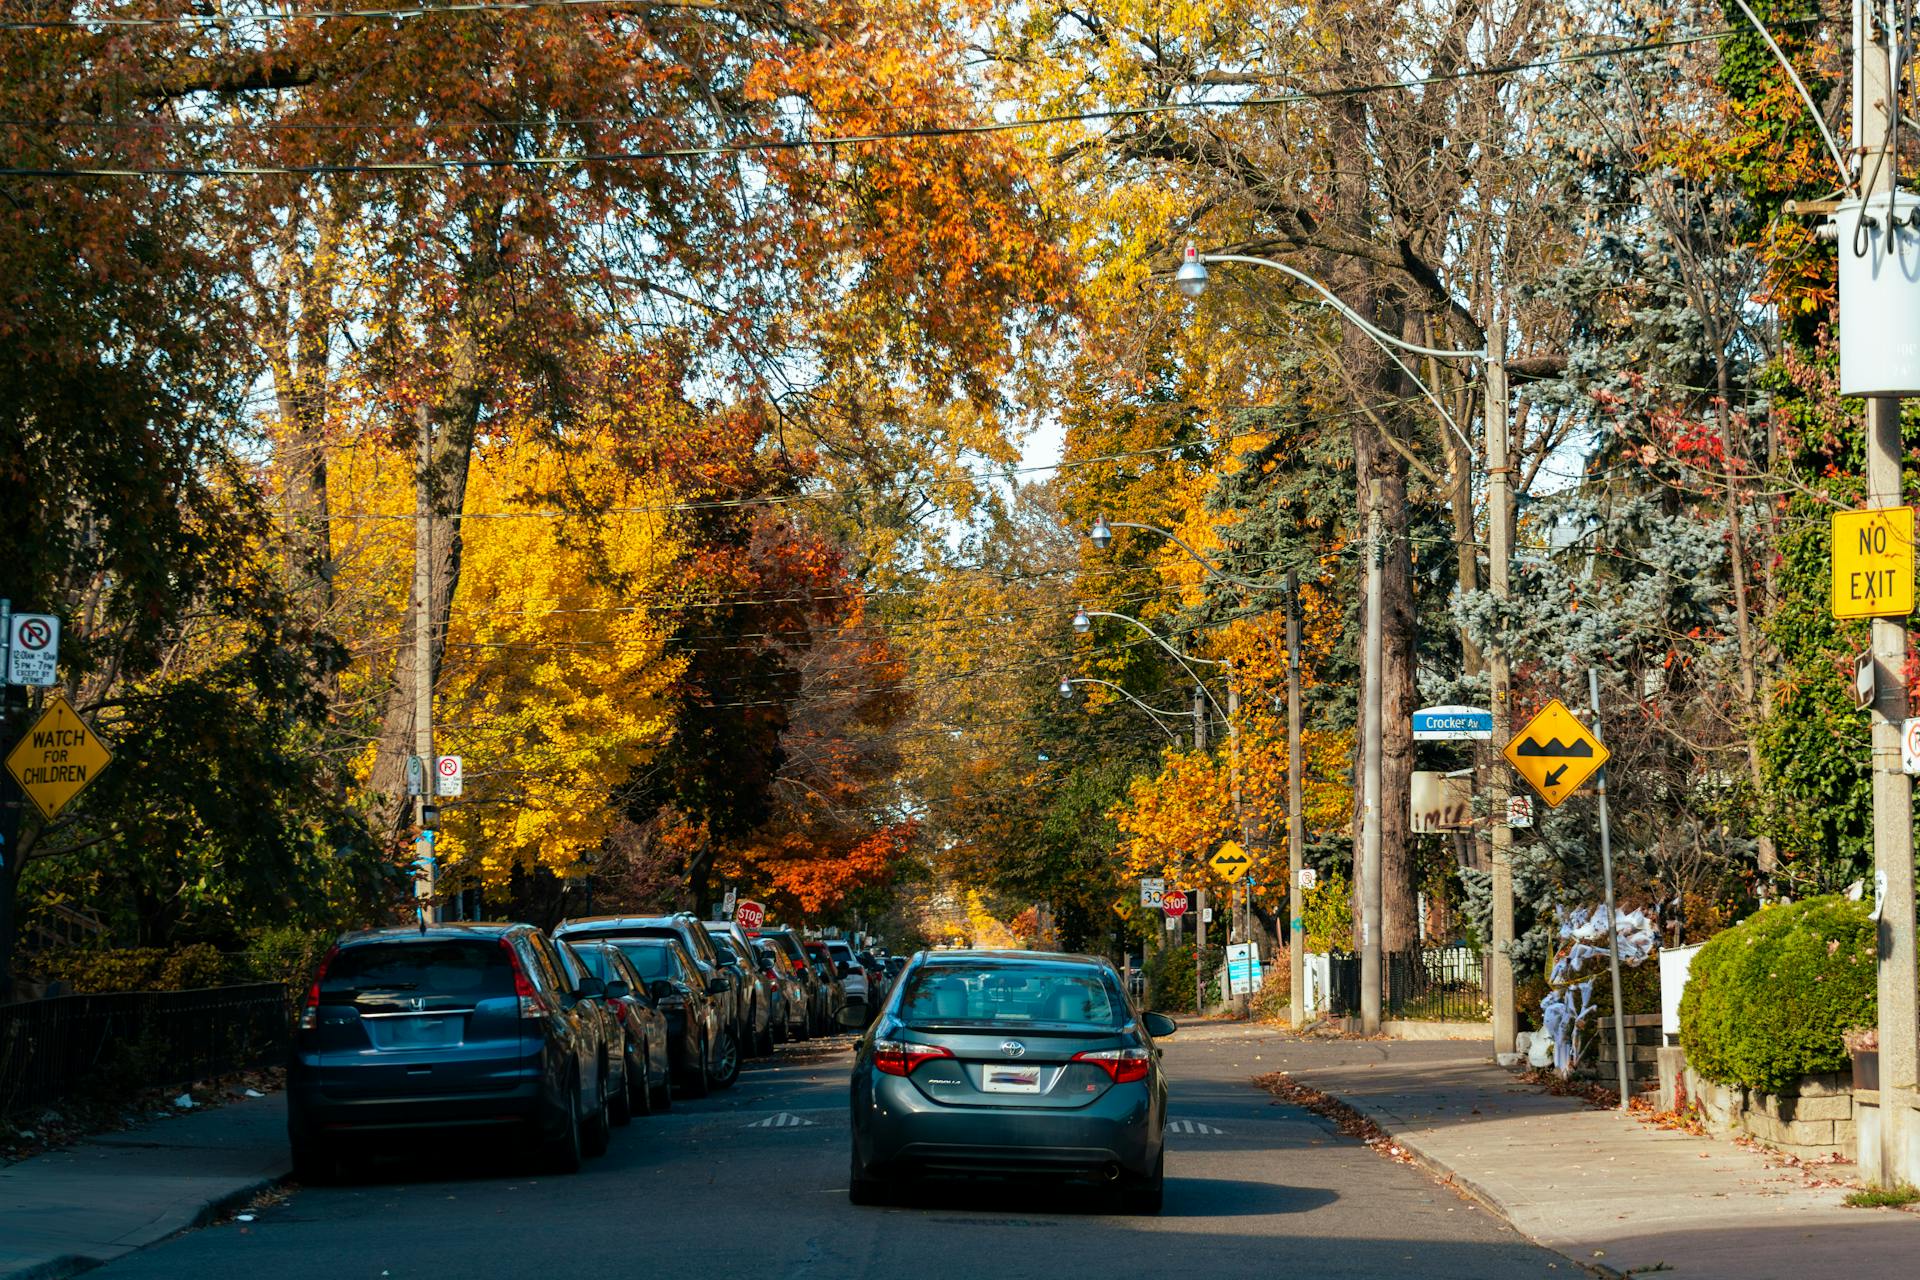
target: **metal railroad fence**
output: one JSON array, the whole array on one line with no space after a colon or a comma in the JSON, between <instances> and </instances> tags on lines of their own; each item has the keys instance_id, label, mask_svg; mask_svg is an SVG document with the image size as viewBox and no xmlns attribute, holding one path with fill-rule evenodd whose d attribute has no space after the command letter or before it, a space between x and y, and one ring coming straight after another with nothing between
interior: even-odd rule
<instances>
[{"instance_id":1,"label":"metal railroad fence","mask_svg":"<svg viewBox=\"0 0 1920 1280\"><path fill-rule=\"evenodd\" d=\"M35 1105L47 1105L86 1089L119 1092L135 1088L186 1083L201 1077L239 1069L285 1053L290 1029L286 987L278 983L258 983L184 991L144 991L62 996L0 1005L0 1116Z\"/></svg>"},{"instance_id":2,"label":"metal railroad fence","mask_svg":"<svg viewBox=\"0 0 1920 1280\"><path fill-rule=\"evenodd\" d=\"M1489 1016L1482 958L1466 947L1414 948L1382 955L1385 983L1382 1007L1383 1017L1420 1020L1481 1021ZM1359 1016L1361 1002L1360 957L1356 954L1334 953L1329 959L1331 1012L1337 1016Z\"/></svg>"}]
</instances>

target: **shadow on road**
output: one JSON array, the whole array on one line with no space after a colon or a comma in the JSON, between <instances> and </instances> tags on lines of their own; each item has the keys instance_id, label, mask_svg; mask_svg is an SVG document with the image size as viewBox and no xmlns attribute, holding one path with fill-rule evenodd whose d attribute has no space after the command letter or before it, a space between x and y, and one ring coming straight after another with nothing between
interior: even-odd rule
<instances>
[{"instance_id":1,"label":"shadow on road","mask_svg":"<svg viewBox=\"0 0 1920 1280\"><path fill-rule=\"evenodd\" d=\"M889 1208L995 1215L995 1219L1042 1214L1085 1215L1115 1215L1113 1194L1099 1187L1014 1179L935 1179L897 1186ZM1334 1203L1339 1198L1333 1190L1242 1180L1168 1177L1163 1218L1223 1218L1303 1213Z\"/></svg>"}]
</instances>

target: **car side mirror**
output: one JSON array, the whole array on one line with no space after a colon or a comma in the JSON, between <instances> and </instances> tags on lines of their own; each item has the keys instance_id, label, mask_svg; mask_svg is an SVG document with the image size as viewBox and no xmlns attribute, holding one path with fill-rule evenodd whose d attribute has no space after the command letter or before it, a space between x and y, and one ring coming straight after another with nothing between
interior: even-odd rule
<instances>
[{"instance_id":1,"label":"car side mirror","mask_svg":"<svg viewBox=\"0 0 1920 1280\"><path fill-rule=\"evenodd\" d=\"M576 998L583 999L604 997L606 990L605 986L600 979L589 975L581 979L575 993Z\"/></svg>"},{"instance_id":2,"label":"car side mirror","mask_svg":"<svg viewBox=\"0 0 1920 1280\"><path fill-rule=\"evenodd\" d=\"M724 994L732 989L731 980L725 976L714 976L709 979L707 989L710 994Z\"/></svg>"},{"instance_id":3,"label":"car side mirror","mask_svg":"<svg viewBox=\"0 0 1920 1280\"><path fill-rule=\"evenodd\" d=\"M658 978L648 984L648 993L651 998L656 1001L664 1000L674 994L672 982L665 978Z\"/></svg>"},{"instance_id":4,"label":"car side mirror","mask_svg":"<svg viewBox=\"0 0 1920 1280\"><path fill-rule=\"evenodd\" d=\"M1178 1029L1178 1025L1172 1018L1157 1012L1147 1012L1142 1015L1142 1022L1149 1035L1157 1038L1174 1034Z\"/></svg>"},{"instance_id":5,"label":"car side mirror","mask_svg":"<svg viewBox=\"0 0 1920 1280\"><path fill-rule=\"evenodd\" d=\"M867 1019L859 1006L850 1004L841 1010L838 1016L838 1022L843 1029L851 1031L863 1031L867 1024Z\"/></svg>"},{"instance_id":6,"label":"car side mirror","mask_svg":"<svg viewBox=\"0 0 1920 1280\"><path fill-rule=\"evenodd\" d=\"M617 979L605 985L604 996L609 999L624 999L631 995L631 988L625 981Z\"/></svg>"}]
</instances>

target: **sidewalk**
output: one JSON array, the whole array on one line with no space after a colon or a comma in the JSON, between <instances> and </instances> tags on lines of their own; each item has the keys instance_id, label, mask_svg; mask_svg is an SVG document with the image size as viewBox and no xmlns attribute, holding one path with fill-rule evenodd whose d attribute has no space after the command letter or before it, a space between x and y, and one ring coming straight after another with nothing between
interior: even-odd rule
<instances>
[{"instance_id":1,"label":"sidewalk","mask_svg":"<svg viewBox=\"0 0 1920 1280\"><path fill-rule=\"evenodd\" d=\"M289 1170L283 1095L275 1094L159 1119L138 1129L95 1137L68 1149L30 1158L0 1169L0 1280L33 1280L74 1275L206 1221L278 1182Z\"/></svg>"},{"instance_id":2,"label":"sidewalk","mask_svg":"<svg viewBox=\"0 0 1920 1280\"><path fill-rule=\"evenodd\" d=\"M1722 1140L1662 1130L1620 1113L1544 1093L1490 1063L1490 1048L1477 1043L1300 1039L1271 1030L1261 1031L1263 1066L1288 1072L1299 1082L1338 1098L1370 1118L1427 1167L1452 1178L1534 1240L1604 1274L1657 1272L1681 1279L1740 1276L1741 1280L1910 1280L1920 1273L1920 1214L1845 1207L1843 1189L1806 1186L1793 1170L1771 1167L1762 1155Z\"/></svg>"}]
</instances>

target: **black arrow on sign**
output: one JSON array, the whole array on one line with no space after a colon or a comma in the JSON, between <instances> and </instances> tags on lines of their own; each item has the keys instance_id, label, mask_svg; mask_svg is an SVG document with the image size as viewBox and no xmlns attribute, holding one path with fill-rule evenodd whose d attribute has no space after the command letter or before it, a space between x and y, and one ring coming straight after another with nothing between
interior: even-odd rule
<instances>
[{"instance_id":1,"label":"black arrow on sign","mask_svg":"<svg viewBox=\"0 0 1920 1280\"><path fill-rule=\"evenodd\" d=\"M1558 785L1561 778L1569 767L1565 763L1545 774L1543 785L1550 788Z\"/></svg>"}]
</instances>

